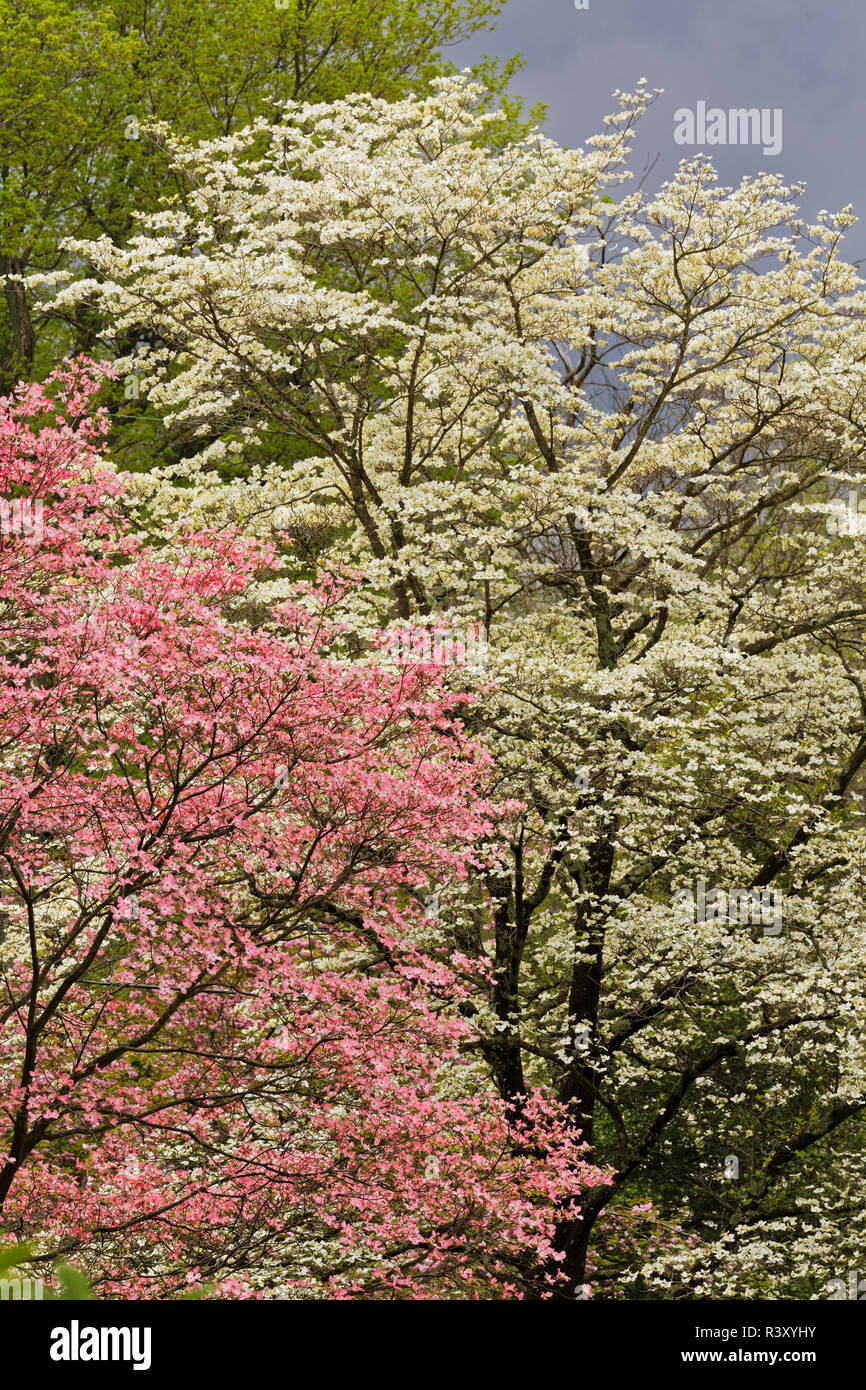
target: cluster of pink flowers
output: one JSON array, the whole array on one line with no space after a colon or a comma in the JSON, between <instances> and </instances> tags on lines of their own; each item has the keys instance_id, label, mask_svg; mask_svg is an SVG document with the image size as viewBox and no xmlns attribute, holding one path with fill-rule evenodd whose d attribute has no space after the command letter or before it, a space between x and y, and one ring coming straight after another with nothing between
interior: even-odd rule
<instances>
[{"instance_id":1,"label":"cluster of pink flowers","mask_svg":"<svg viewBox=\"0 0 866 1390\"><path fill-rule=\"evenodd\" d=\"M0 402L0 494L44 499L42 540L0 535L0 909L6 929L0 969L0 1230L80 1260L106 1296L165 1297L205 1279L227 1296L519 1297L555 1282L554 1225L606 1176L587 1162L560 1106L542 1093L530 1095L517 1118L485 1083L459 1003L484 982L424 914L422 896L432 882L465 877L474 846L492 832L497 810L477 795L487 757L460 722L461 700L444 688L436 671L339 663L329 653L340 593L314 587L283 604L265 629L244 622L238 606L260 569L280 563L268 548L224 531L155 544L134 531L122 481L99 453L107 421L91 408L102 370L82 360Z\"/></svg>"}]
</instances>

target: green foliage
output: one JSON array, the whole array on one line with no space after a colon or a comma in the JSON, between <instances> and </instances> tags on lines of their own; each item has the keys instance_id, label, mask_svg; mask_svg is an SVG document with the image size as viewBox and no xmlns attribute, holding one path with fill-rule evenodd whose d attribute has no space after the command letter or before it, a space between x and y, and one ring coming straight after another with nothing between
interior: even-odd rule
<instances>
[{"instance_id":1,"label":"green foliage","mask_svg":"<svg viewBox=\"0 0 866 1390\"><path fill-rule=\"evenodd\" d=\"M46 1297L56 1301L91 1301L95 1299L95 1295L89 1282L83 1274L75 1267L63 1262L59 1262L55 1265L54 1276L58 1287L53 1290L46 1290Z\"/></svg>"},{"instance_id":2,"label":"green foliage","mask_svg":"<svg viewBox=\"0 0 866 1390\"><path fill-rule=\"evenodd\" d=\"M389 100L424 90L436 74L454 69L440 51L491 24L505 0L333 0L127 0L0 0L0 268L7 278L64 266L63 238L104 235L120 242L129 234L136 211L151 211L182 192L148 123L160 122L193 141L226 135L260 116L272 117L285 100L329 101L358 90ZM7 279L0 314L0 389L7 390L20 375L43 376L65 353L98 349L98 328L86 306L65 318L35 309L17 279ZM503 92L518 63L486 59L477 69L491 95ZM520 103L510 103L509 119L519 121ZM133 404L125 413L134 420L141 412Z\"/></svg>"},{"instance_id":3,"label":"green foliage","mask_svg":"<svg viewBox=\"0 0 866 1390\"><path fill-rule=\"evenodd\" d=\"M59 1261L54 1264L53 1276L56 1287L45 1286L41 1297L46 1301L93 1301L96 1296L89 1281L81 1271L65 1262ZM21 1268L32 1263L35 1258L35 1249L31 1242L0 1247L0 1277L8 1280L21 1277Z\"/></svg>"},{"instance_id":4,"label":"green foliage","mask_svg":"<svg viewBox=\"0 0 866 1390\"><path fill-rule=\"evenodd\" d=\"M64 1261L57 1261L53 1268L53 1286L44 1286L42 1297L44 1301L95 1301L98 1297L87 1277L76 1267ZM21 1268L35 1260L35 1248L32 1242L0 1246L0 1279L13 1279L21 1276ZM205 1284L188 1288L180 1297L181 1301L201 1301L213 1292L213 1284Z\"/></svg>"},{"instance_id":5,"label":"green foliage","mask_svg":"<svg viewBox=\"0 0 866 1390\"><path fill-rule=\"evenodd\" d=\"M19 1243L0 1248L0 1274L8 1276L9 1272L14 1271L18 1265L32 1258L33 1250L31 1243Z\"/></svg>"}]
</instances>

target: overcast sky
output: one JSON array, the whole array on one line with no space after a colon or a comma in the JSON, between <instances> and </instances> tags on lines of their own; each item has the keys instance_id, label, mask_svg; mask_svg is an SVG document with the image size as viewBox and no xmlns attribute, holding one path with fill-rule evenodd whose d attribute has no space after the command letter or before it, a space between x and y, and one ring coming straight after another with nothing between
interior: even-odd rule
<instances>
[{"instance_id":1,"label":"overcast sky","mask_svg":"<svg viewBox=\"0 0 866 1390\"><path fill-rule=\"evenodd\" d=\"M810 218L822 207L834 212L850 202L861 219L844 240L848 260L866 260L866 0L589 0L588 10L575 10L574 0L509 0L496 29L448 52L459 67L485 53L525 55L526 67L512 85L531 104L540 99L548 105L547 133L565 144L578 145L600 128L601 117L614 109L612 90L633 88L640 77L665 90L643 122L633 167L640 172L647 157L659 156L647 187L652 189L671 175L680 159L698 151L674 143L674 111L704 102L707 108L782 108L782 148L777 156L765 156L758 145L703 145L725 183L762 170L780 173L786 181L808 183L803 209Z\"/></svg>"}]
</instances>

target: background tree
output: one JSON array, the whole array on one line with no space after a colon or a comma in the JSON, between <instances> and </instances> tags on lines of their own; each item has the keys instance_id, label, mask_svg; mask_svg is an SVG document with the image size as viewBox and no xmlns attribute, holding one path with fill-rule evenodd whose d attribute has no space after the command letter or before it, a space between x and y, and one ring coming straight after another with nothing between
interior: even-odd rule
<instances>
[{"instance_id":1,"label":"background tree","mask_svg":"<svg viewBox=\"0 0 866 1390\"><path fill-rule=\"evenodd\" d=\"M22 371L29 372L36 350L36 333L21 276L28 268L56 265L60 237L91 226L78 201L87 168L98 183L103 176L99 156L106 129L105 92L113 70L124 70L131 59L130 44L122 40L103 11L42 0L4 0L0 8L0 230L6 313L2 323L3 389L8 390Z\"/></svg>"},{"instance_id":2,"label":"background tree","mask_svg":"<svg viewBox=\"0 0 866 1390\"><path fill-rule=\"evenodd\" d=\"M449 67L440 50L491 24L505 0L374 0L363 6L344 0L227 0L2 0L0 7L0 215L6 315L1 326L3 389L8 390L21 372L42 375L67 352L92 350L96 325L85 307L59 319L32 312L20 276L66 264L60 245L68 235L104 235L123 241L137 209L154 210L181 187L160 147L146 132L146 122L160 119L191 140L229 134L263 114L273 117L284 99L318 102L358 89L391 98L422 90L431 77ZM503 90L517 63L481 63L491 91ZM125 414L135 416L138 408L127 399Z\"/></svg>"}]
</instances>

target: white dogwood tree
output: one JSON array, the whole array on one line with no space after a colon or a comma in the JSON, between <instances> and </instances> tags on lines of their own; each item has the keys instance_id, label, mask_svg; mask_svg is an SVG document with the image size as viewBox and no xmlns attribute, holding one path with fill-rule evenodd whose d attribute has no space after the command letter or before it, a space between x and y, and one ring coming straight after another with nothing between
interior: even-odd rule
<instances>
[{"instance_id":1,"label":"white dogwood tree","mask_svg":"<svg viewBox=\"0 0 866 1390\"><path fill-rule=\"evenodd\" d=\"M173 153L188 190L123 248L104 241L74 246L95 272L58 293L99 305L112 335L141 334L139 358L120 363L166 420L174 451L166 468L136 478L141 524L158 529L223 517L287 542L298 566L359 576L348 604L362 661L365 634L388 622L484 626L487 670L453 669L454 682L475 685L474 721L496 756L492 791L524 806L506 827L511 871L440 895L440 927L493 975L478 973L477 1046L503 1096L544 1078L571 1104L575 1126L615 1177L558 1236L573 1295L590 1282L603 1296L656 1295L826 1298L827 1281L855 1268L864 1233L866 928L861 790L866 743L864 544L857 527L824 524L830 502L858 488L866 442L866 298L838 247L851 213L800 223L795 190L766 175L723 189L704 158L687 161L657 195L625 191L632 129L652 97L642 84L584 149L565 149L539 133L503 141L467 79L448 79L428 98L390 104L362 95L329 106L289 105L279 123ZM639 1235L646 1197L679 1234L651 1253ZM263 582L263 606L280 592Z\"/></svg>"}]
</instances>

